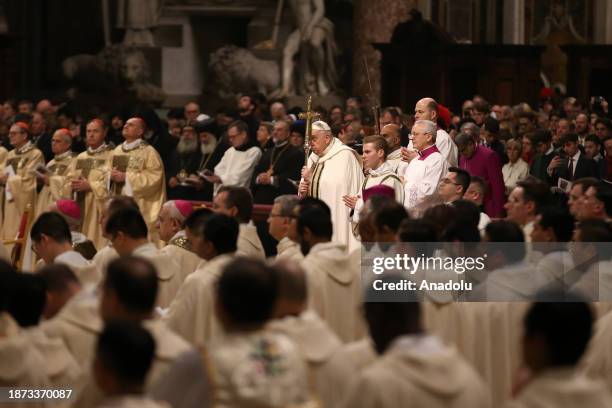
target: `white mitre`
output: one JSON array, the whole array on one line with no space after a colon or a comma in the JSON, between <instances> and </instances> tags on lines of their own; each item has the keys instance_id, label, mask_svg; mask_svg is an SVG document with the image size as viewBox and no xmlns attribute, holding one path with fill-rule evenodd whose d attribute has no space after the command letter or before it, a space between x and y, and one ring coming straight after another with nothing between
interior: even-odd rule
<instances>
[{"instance_id":1,"label":"white mitre","mask_svg":"<svg viewBox=\"0 0 612 408\"><path fill-rule=\"evenodd\" d=\"M326 122L322 121L319 120L312 123L312 130L315 131L324 131L331 132L331 128L330 127Z\"/></svg>"}]
</instances>

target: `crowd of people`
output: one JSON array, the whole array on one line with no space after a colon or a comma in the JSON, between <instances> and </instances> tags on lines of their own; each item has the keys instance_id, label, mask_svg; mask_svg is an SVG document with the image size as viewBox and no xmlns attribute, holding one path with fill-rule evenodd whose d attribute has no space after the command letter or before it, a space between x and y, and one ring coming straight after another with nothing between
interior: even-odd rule
<instances>
[{"instance_id":1,"label":"crowd of people","mask_svg":"<svg viewBox=\"0 0 612 408\"><path fill-rule=\"evenodd\" d=\"M82 112L72 104L57 105L49 100L6 102L0 106L2 235L0 270L0 382L1 386L71 389L71 401L56 401L60 406L101 407L337 407L381 406L474 407L612 406L612 307L612 128L607 102L598 96L583 102L545 92L538 107L492 105L479 96L465 102L457 115L430 97L420 99L410 114L394 106L382 109L379 124L356 96L347 99L345 106L317 107L309 136L299 108L289 109L281 102L243 95L234 109L222 109L210 117L194 102L161 116L147 108L128 112ZM371 249L419 256L476 257L487 251L484 276L441 270L412 272L412 281L469 281L475 290L404 292L399 302L377 301L367 254ZM402 285L404 276L392 273L377 277L386 288Z\"/></svg>"}]
</instances>

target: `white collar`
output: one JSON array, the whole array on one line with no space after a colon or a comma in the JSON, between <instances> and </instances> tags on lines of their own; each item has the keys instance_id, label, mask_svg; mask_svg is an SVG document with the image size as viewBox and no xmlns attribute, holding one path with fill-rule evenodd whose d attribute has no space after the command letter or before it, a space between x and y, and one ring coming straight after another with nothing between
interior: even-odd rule
<instances>
[{"instance_id":1,"label":"white collar","mask_svg":"<svg viewBox=\"0 0 612 408\"><path fill-rule=\"evenodd\" d=\"M132 255L137 256L146 256L151 254L157 252L157 248L156 247L153 243L149 242L143 244L132 251Z\"/></svg>"},{"instance_id":2,"label":"white collar","mask_svg":"<svg viewBox=\"0 0 612 408\"><path fill-rule=\"evenodd\" d=\"M335 142L336 137L332 137L332 139L330 143L325 149L320 157L322 157L326 155L332 148Z\"/></svg>"},{"instance_id":3,"label":"white collar","mask_svg":"<svg viewBox=\"0 0 612 408\"><path fill-rule=\"evenodd\" d=\"M31 141L28 140L25 145L24 144L21 148L17 148L16 151L17 154L21 154L22 153L30 147L32 146L32 145Z\"/></svg>"},{"instance_id":4,"label":"white collar","mask_svg":"<svg viewBox=\"0 0 612 408\"><path fill-rule=\"evenodd\" d=\"M545 155L548 155L554 151L554 145L553 147L552 142L549 148L546 152Z\"/></svg>"},{"instance_id":5,"label":"white collar","mask_svg":"<svg viewBox=\"0 0 612 408\"><path fill-rule=\"evenodd\" d=\"M135 148L140 145L143 141L142 137L132 142L130 142L124 141L123 144L124 149L131 149Z\"/></svg>"},{"instance_id":6,"label":"white collar","mask_svg":"<svg viewBox=\"0 0 612 408\"><path fill-rule=\"evenodd\" d=\"M86 236L82 233L77 231L71 231L72 244L74 245L77 244L85 242L88 240Z\"/></svg>"},{"instance_id":7,"label":"white collar","mask_svg":"<svg viewBox=\"0 0 612 408\"><path fill-rule=\"evenodd\" d=\"M54 160L59 161L60 161L71 156L72 152L73 151L69 150L65 152L54 156Z\"/></svg>"},{"instance_id":8,"label":"white collar","mask_svg":"<svg viewBox=\"0 0 612 408\"><path fill-rule=\"evenodd\" d=\"M186 237L186 234L184 230L180 230L169 240L171 241L175 239L182 238L182 237Z\"/></svg>"},{"instance_id":9,"label":"white collar","mask_svg":"<svg viewBox=\"0 0 612 408\"><path fill-rule=\"evenodd\" d=\"M577 152L573 157L572 155L572 158L574 163L578 163L577 162L581 154L581 152L579 148Z\"/></svg>"},{"instance_id":10,"label":"white collar","mask_svg":"<svg viewBox=\"0 0 612 408\"><path fill-rule=\"evenodd\" d=\"M107 148L107 144L106 143L102 143L98 148L93 149L90 147L87 148L88 153L93 154L95 154L103 151Z\"/></svg>"},{"instance_id":11,"label":"white collar","mask_svg":"<svg viewBox=\"0 0 612 408\"><path fill-rule=\"evenodd\" d=\"M387 173L392 173L393 171L392 166L388 161L384 161L377 169L371 169L369 173L371 176L376 177L380 176Z\"/></svg>"}]
</instances>

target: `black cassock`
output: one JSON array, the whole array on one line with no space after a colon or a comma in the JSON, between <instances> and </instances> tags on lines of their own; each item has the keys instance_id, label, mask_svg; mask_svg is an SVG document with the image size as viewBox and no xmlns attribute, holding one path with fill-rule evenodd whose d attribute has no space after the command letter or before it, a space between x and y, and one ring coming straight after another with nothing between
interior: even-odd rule
<instances>
[{"instance_id":1,"label":"black cassock","mask_svg":"<svg viewBox=\"0 0 612 408\"><path fill-rule=\"evenodd\" d=\"M273 204L274 199L280 195L289 194L297 194L297 186L289 180L299 183L301 171L304 164L304 151L300 148L294 146L286 142L285 144L266 150L255 168L251 185L251 190L253 194L254 203L261 204ZM274 181L273 185L256 184L255 182L259 174L266 172L272 167L272 174Z\"/></svg>"},{"instance_id":2,"label":"black cassock","mask_svg":"<svg viewBox=\"0 0 612 408\"><path fill-rule=\"evenodd\" d=\"M185 169L189 176L205 170L209 170L214 172L214 167L219 163L225 152L229 147L229 143L225 138L221 138L212 153L203 155L199 147L198 150L190 155L181 157L176 150L173 151L168 162L165 167L166 175L166 182L172 177L176 177L182 169ZM178 185L174 188L170 188L167 184L167 191L168 199L181 199L199 201L212 201L213 185L205 181L203 189L197 190L195 187Z\"/></svg>"}]
</instances>

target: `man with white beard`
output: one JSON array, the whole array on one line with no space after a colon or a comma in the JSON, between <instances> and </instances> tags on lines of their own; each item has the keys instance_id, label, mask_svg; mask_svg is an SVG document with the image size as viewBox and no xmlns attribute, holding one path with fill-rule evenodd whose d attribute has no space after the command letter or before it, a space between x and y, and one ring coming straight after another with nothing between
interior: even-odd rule
<instances>
[{"instance_id":1,"label":"man with white beard","mask_svg":"<svg viewBox=\"0 0 612 408\"><path fill-rule=\"evenodd\" d=\"M217 139L214 132L216 128L216 122L212 119L194 123L194 129L197 134L199 142L199 147L201 154L198 170L198 174L190 177L187 181L187 183L194 185L197 193L197 200L212 201L213 193L213 184L205 182L200 173L206 170L213 171L215 166L219 163L225 152L229 148L229 144L225 138Z\"/></svg>"},{"instance_id":2,"label":"man with white beard","mask_svg":"<svg viewBox=\"0 0 612 408\"><path fill-rule=\"evenodd\" d=\"M168 161L165 163L166 167L167 189L168 198L171 199L197 200L197 192L195 185L186 183L188 177L197 175L202 157L202 153L200 150L200 143L194 128L191 124L183 127L180 139L175 149L171 154Z\"/></svg>"}]
</instances>

